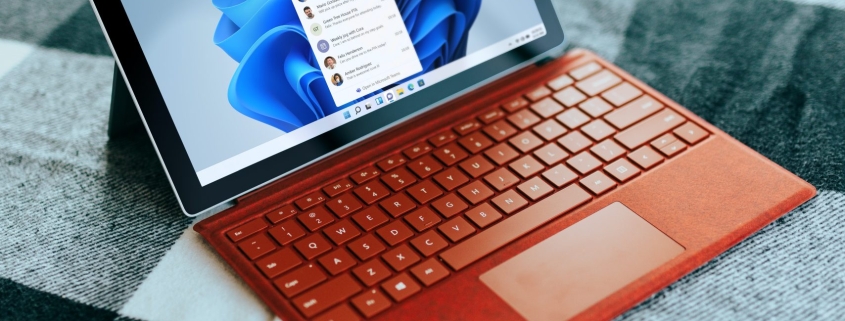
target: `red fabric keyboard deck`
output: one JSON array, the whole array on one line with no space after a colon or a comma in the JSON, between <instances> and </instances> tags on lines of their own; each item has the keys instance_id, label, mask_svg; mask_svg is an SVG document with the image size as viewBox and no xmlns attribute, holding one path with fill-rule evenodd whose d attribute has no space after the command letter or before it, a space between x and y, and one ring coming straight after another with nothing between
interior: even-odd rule
<instances>
[{"instance_id":1,"label":"red fabric keyboard deck","mask_svg":"<svg viewBox=\"0 0 845 321\"><path fill-rule=\"evenodd\" d=\"M527 89L524 94L502 102L500 106L479 113L475 118L465 119L405 147L326 186L320 186L260 218L239 224L225 233L241 250L244 260L250 260L306 318L355 320L373 317L433 285L518 238L573 209L628 182L705 139L709 133L594 61L552 78L545 85Z\"/></svg>"}]
</instances>

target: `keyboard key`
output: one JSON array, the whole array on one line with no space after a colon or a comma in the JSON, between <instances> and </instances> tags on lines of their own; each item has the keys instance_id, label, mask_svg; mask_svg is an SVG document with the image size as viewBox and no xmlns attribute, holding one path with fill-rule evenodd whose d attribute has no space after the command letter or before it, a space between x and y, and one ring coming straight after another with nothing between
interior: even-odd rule
<instances>
[{"instance_id":1,"label":"keyboard key","mask_svg":"<svg viewBox=\"0 0 845 321\"><path fill-rule=\"evenodd\" d=\"M570 72L570 74L576 81L584 79L594 74L602 69L601 65L595 62L590 62L590 63L575 69Z\"/></svg>"},{"instance_id":2,"label":"keyboard key","mask_svg":"<svg viewBox=\"0 0 845 321\"><path fill-rule=\"evenodd\" d=\"M313 264L307 264L275 280L274 283L279 290L287 297L289 298L302 292L327 279L326 275L321 270L319 267Z\"/></svg>"},{"instance_id":3,"label":"keyboard key","mask_svg":"<svg viewBox=\"0 0 845 321\"><path fill-rule=\"evenodd\" d=\"M362 228L366 231L370 231L379 226L386 223L389 219L388 216L377 207L370 207L359 213L352 216L352 219Z\"/></svg>"},{"instance_id":4,"label":"keyboard key","mask_svg":"<svg viewBox=\"0 0 845 321\"><path fill-rule=\"evenodd\" d=\"M444 239L434 230L431 230L413 239L410 243L422 254L427 257L431 256L436 253L448 246L448 242Z\"/></svg>"},{"instance_id":5,"label":"keyboard key","mask_svg":"<svg viewBox=\"0 0 845 321\"><path fill-rule=\"evenodd\" d=\"M462 217L458 216L450 221L440 225L436 228L453 242L457 242L475 233L475 228L471 225Z\"/></svg>"},{"instance_id":6,"label":"keyboard key","mask_svg":"<svg viewBox=\"0 0 845 321\"><path fill-rule=\"evenodd\" d=\"M267 219L271 221L273 224L277 224L282 221L299 213L296 208L292 205L285 205L265 215Z\"/></svg>"},{"instance_id":7,"label":"keyboard key","mask_svg":"<svg viewBox=\"0 0 845 321\"><path fill-rule=\"evenodd\" d=\"M709 133L692 122L688 122L683 125L675 129L673 132L679 137L689 144L693 145L701 141L709 135Z\"/></svg>"},{"instance_id":8,"label":"keyboard key","mask_svg":"<svg viewBox=\"0 0 845 321\"><path fill-rule=\"evenodd\" d=\"M515 148L523 153L527 153L543 144L543 140L533 134L529 131L525 131L513 137L509 141Z\"/></svg>"},{"instance_id":9,"label":"keyboard key","mask_svg":"<svg viewBox=\"0 0 845 321\"><path fill-rule=\"evenodd\" d=\"M286 245L295 240L299 238L304 236L306 233L302 227L295 221L289 220L279 225L275 226L268 230L270 234L278 243L282 245Z\"/></svg>"},{"instance_id":10,"label":"keyboard key","mask_svg":"<svg viewBox=\"0 0 845 321\"><path fill-rule=\"evenodd\" d=\"M389 251L382 255L382 259L397 272L401 271L414 264L419 262L420 258L407 244L403 244Z\"/></svg>"},{"instance_id":11,"label":"keyboard key","mask_svg":"<svg viewBox=\"0 0 845 321\"><path fill-rule=\"evenodd\" d=\"M501 166L505 164L518 157L520 154L506 143L502 143L486 151L484 154L492 160L498 165Z\"/></svg>"},{"instance_id":12,"label":"keyboard key","mask_svg":"<svg viewBox=\"0 0 845 321\"><path fill-rule=\"evenodd\" d=\"M547 85L549 87L554 91L558 91L568 86L572 85L575 82L572 78L567 75L562 75L548 82Z\"/></svg>"},{"instance_id":13,"label":"keyboard key","mask_svg":"<svg viewBox=\"0 0 845 321\"><path fill-rule=\"evenodd\" d=\"M557 145L553 143L542 147L534 152L534 156L540 159L544 163L549 166L557 163L569 156L566 152Z\"/></svg>"},{"instance_id":14,"label":"keyboard key","mask_svg":"<svg viewBox=\"0 0 845 321\"><path fill-rule=\"evenodd\" d=\"M503 103L502 108L506 111L510 113L512 113L516 111L529 105L529 101L521 97L517 97Z\"/></svg>"},{"instance_id":15,"label":"keyboard key","mask_svg":"<svg viewBox=\"0 0 845 321\"><path fill-rule=\"evenodd\" d=\"M432 207L440 213L443 217L447 218L451 217L468 208L468 205L457 196L456 194L452 193L445 196L431 203Z\"/></svg>"},{"instance_id":16,"label":"keyboard key","mask_svg":"<svg viewBox=\"0 0 845 321\"><path fill-rule=\"evenodd\" d=\"M600 141L605 139L609 137L616 132L613 128L602 120L598 119L586 125L582 128L582 132L587 135L595 141Z\"/></svg>"},{"instance_id":17,"label":"keyboard key","mask_svg":"<svg viewBox=\"0 0 845 321\"><path fill-rule=\"evenodd\" d=\"M467 173L473 178L477 178L493 170L495 167L481 155L476 155L465 161L461 162L459 166Z\"/></svg>"},{"instance_id":18,"label":"keyboard key","mask_svg":"<svg viewBox=\"0 0 845 321\"><path fill-rule=\"evenodd\" d=\"M543 122L534 127L533 126L533 131L538 135L547 141L550 141L562 135L567 131L561 124L554 120L550 119Z\"/></svg>"},{"instance_id":19,"label":"keyboard key","mask_svg":"<svg viewBox=\"0 0 845 321\"><path fill-rule=\"evenodd\" d=\"M686 150L687 146L687 145L680 141L676 141L658 150L662 153L668 157L672 157L676 155L685 150Z\"/></svg>"},{"instance_id":20,"label":"keyboard key","mask_svg":"<svg viewBox=\"0 0 845 321\"><path fill-rule=\"evenodd\" d=\"M603 70L587 78L576 83L575 86L576 87L589 96L594 96L622 82L621 78L614 74L608 70Z\"/></svg>"},{"instance_id":21,"label":"keyboard key","mask_svg":"<svg viewBox=\"0 0 845 321\"><path fill-rule=\"evenodd\" d=\"M653 98L646 95L606 115L604 118L614 126L619 129L623 129L662 109L664 106Z\"/></svg>"},{"instance_id":22,"label":"keyboard key","mask_svg":"<svg viewBox=\"0 0 845 321\"><path fill-rule=\"evenodd\" d=\"M444 171L434 176L434 180L441 186L448 191L451 191L469 181L469 178L458 169L456 168L449 168Z\"/></svg>"},{"instance_id":23,"label":"keyboard key","mask_svg":"<svg viewBox=\"0 0 845 321\"><path fill-rule=\"evenodd\" d=\"M412 184L417 182L416 177L412 175L409 171L404 168L398 168L393 171L385 174L381 176L381 180L386 184L394 191L398 191Z\"/></svg>"},{"instance_id":24,"label":"keyboard key","mask_svg":"<svg viewBox=\"0 0 845 321\"><path fill-rule=\"evenodd\" d=\"M330 197L335 197L346 191L351 189L353 186L352 182L345 178L340 180L323 188L323 191Z\"/></svg>"},{"instance_id":25,"label":"keyboard key","mask_svg":"<svg viewBox=\"0 0 845 321\"><path fill-rule=\"evenodd\" d=\"M575 108L572 108L556 116L556 119L570 129L574 129L583 125L587 123L591 120L590 117L585 114L579 109Z\"/></svg>"},{"instance_id":26,"label":"keyboard key","mask_svg":"<svg viewBox=\"0 0 845 321\"><path fill-rule=\"evenodd\" d=\"M483 204L467 211L465 215L477 226L483 229L497 221L503 217L502 214L495 209L488 203L483 203Z\"/></svg>"},{"instance_id":27,"label":"keyboard key","mask_svg":"<svg viewBox=\"0 0 845 321\"><path fill-rule=\"evenodd\" d=\"M517 130L512 126L503 120L501 120L494 123L483 128L484 133L485 133L497 142L501 142L514 135L517 133Z\"/></svg>"},{"instance_id":28,"label":"keyboard key","mask_svg":"<svg viewBox=\"0 0 845 321\"><path fill-rule=\"evenodd\" d=\"M661 156L649 146L644 146L629 154L628 158L642 168L647 170L658 164L665 159Z\"/></svg>"},{"instance_id":29,"label":"keyboard key","mask_svg":"<svg viewBox=\"0 0 845 321\"><path fill-rule=\"evenodd\" d=\"M462 138L458 141L460 145L467 149L471 154L475 154L493 145L493 141L481 132L474 132Z\"/></svg>"},{"instance_id":30,"label":"keyboard key","mask_svg":"<svg viewBox=\"0 0 845 321\"><path fill-rule=\"evenodd\" d=\"M578 175L567 167L562 164L558 164L545 172L541 175L558 188L560 188L566 185L575 181L578 177Z\"/></svg>"},{"instance_id":31,"label":"keyboard key","mask_svg":"<svg viewBox=\"0 0 845 321\"><path fill-rule=\"evenodd\" d=\"M297 217L300 222L307 228L312 232L317 230L335 221L334 217L322 206L304 212Z\"/></svg>"},{"instance_id":32,"label":"keyboard key","mask_svg":"<svg viewBox=\"0 0 845 321\"><path fill-rule=\"evenodd\" d=\"M295 201L298 208L304 211L309 209L325 201L326 197L319 191L309 194Z\"/></svg>"},{"instance_id":33,"label":"keyboard key","mask_svg":"<svg viewBox=\"0 0 845 321\"><path fill-rule=\"evenodd\" d=\"M651 146L658 150L676 141L678 139L671 133L666 133L651 142Z\"/></svg>"},{"instance_id":34,"label":"keyboard key","mask_svg":"<svg viewBox=\"0 0 845 321\"><path fill-rule=\"evenodd\" d=\"M527 200L526 200L516 192L514 190L510 190L505 192L500 195L493 198L491 202L500 209L506 214L512 214L528 204Z\"/></svg>"},{"instance_id":35,"label":"keyboard key","mask_svg":"<svg viewBox=\"0 0 845 321\"><path fill-rule=\"evenodd\" d=\"M592 141L585 136L579 131L575 131L577 132L572 132L564 136L560 139L557 142L571 153L575 154L586 149L592 145Z\"/></svg>"},{"instance_id":36,"label":"keyboard key","mask_svg":"<svg viewBox=\"0 0 845 321\"><path fill-rule=\"evenodd\" d=\"M251 237L239 243L238 246L245 255L251 260L253 260L273 251L277 248L270 239L266 235L262 233Z\"/></svg>"},{"instance_id":37,"label":"keyboard key","mask_svg":"<svg viewBox=\"0 0 845 321\"><path fill-rule=\"evenodd\" d=\"M531 105L531 110L535 112L538 115L543 118L548 118L564 110L563 106L562 106L551 98L546 98Z\"/></svg>"},{"instance_id":38,"label":"keyboard key","mask_svg":"<svg viewBox=\"0 0 845 321\"><path fill-rule=\"evenodd\" d=\"M400 193L389 197L380 203L381 207L391 215L389 216L398 217L401 215L409 212L417 207L408 195L402 194Z\"/></svg>"},{"instance_id":39,"label":"keyboard key","mask_svg":"<svg viewBox=\"0 0 845 321\"><path fill-rule=\"evenodd\" d=\"M519 182L520 179L506 168L500 168L492 173L488 175L484 178L486 182L492 186L498 191L502 191L509 188Z\"/></svg>"},{"instance_id":40,"label":"keyboard key","mask_svg":"<svg viewBox=\"0 0 845 321\"><path fill-rule=\"evenodd\" d=\"M396 302L401 302L421 290L421 286L406 273L402 273L381 285L383 290L389 294Z\"/></svg>"},{"instance_id":41,"label":"keyboard key","mask_svg":"<svg viewBox=\"0 0 845 321\"><path fill-rule=\"evenodd\" d=\"M386 279L392 275L391 271L382 263L377 259L365 263L353 269L353 274L363 283L367 286L370 287Z\"/></svg>"},{"instance_id":42,"label":"keyboard key","mask_svg":"<svg viewBox=\"0 0 845 321\"><path fill-rule=\"evenodd\" d=\"M361 234L360 230L358 230L350 220L344 220L335 224L324 229L323 232L331 239L333 243L337 245L341 245L353 239Z\"/></svg>"},{"instance_id":43,"label":"keyboard key","mask_svg":"<svg viewBox=\"0 0 845 321\"><path fill-rule=\"evenodd\" d=\"M587 114L595 118L599 117L614 109L613 107L604 100L599 97L593 97L580 104L579 108Z\"/></svg>"},{"instance_id":44,"label":"keyboard key","mask_svg":"<svg viewBox=\"0 0 845 321\"><path fill-rule=\"evenodd\" d=\"M460 270L507 244L550 221L592 199L590 195L577 185L572 185L525 209L518 215L512 216L470 238L465 241L450 248L439 255L446 263L456 270Z\"/></svg>"},{"instance_id":45,"label":"keyboard key","mask_svg":"<svg viewBox=\"0 0 845 321\"><path fill-rule=\"evenodd\" d=\"M544 166L539 162L531 155L528 155L523 157L516 161L513 162L508 166L523 178L527 178L539 172L544 169Z\"/></svg>"},{"instance_id":46,"label":"keyboard key","mask_svg":"<svg viewBox=\"0 0 845 321\"><path fill-rule=\"evenodd\" d=\"M549 88L545 86L541 86L534 89L525 94L526 97L532 102L536 102L551 94L553 92Z\"/></svg>"},{"instance_id":47,"label":"keyboard key","mask_svg":"<svg viewBox=\"0 0 845 321\"><path fill-rule=\"evenodd\" d=\"M621 82L623 83L603 93L601 96L602 97L617 107L621 106L635 98L640 96L643 92L629 83L625 82Z\"/></svg>"},{"instance_id":48,"label":"keyboard key","mask_svg":"<svg viewBox=\"0 0 845 321\"><path fill-rule=\"evenodd\" d=\"M616 180L621 182L625 182L636 176L640 173L640 170L635 166L625 159L619 159L604 168L606 172L613 176Z\"/></svg>"},{"instance_id":49,"label":"keyboard key","mask_svg":"<svg viewBox=\"0 0 845 321\"><path fill-rule=\"evenodd\" d=\"M581 180L580 183L585 187L595 194L600 195L608 191L616 186L616 183L601 171L597 171Z\"/></svg>"},{"instance_id":50,"label":"keyboard key","mask_svg":"<svg viewBox=\"0 0 845 321\"><path fill-rule=\"evenodd\" d=\"M372 234L368 234L363 237L357 240L350 243L347 247L362 261L369 259L382 252L386 249L384 245Z\"/></svg>"},{"instance_id":51,"label":"keyboard key","mask_svg":"<svg viewBox=\"0 0 845 321\"><path fill-rule=\"evenodd\" d=\"M371 166L364 169L358 171L351 175L350 174L350 178L357 184L362 184L373 179L377 178L381 173L381 171Z\"/></svg>"},{"instance_id":52,"label":"keyboard key","mask_svg":"<svg viewBox=\"0 0 845 321\"><path fill-rule=\"evenodd\" d=\"M405 164L407 161L406 157L400 154L395 154L380 161L376 164L381 170L386 172Z\"/></svg>"},{"instance_id":53,"label":"keyboard key","mask_svg":"<svg viewBox=\"0 0 845 321\"><path fill-rule=\"evenodd\" d=\"M312 289L292 300L293 305L304 315L309 318L314 316L342 301L353 296L363 289L348 274L344 274Z\"/></svg>"},{"instance_id":54,"label":"keyboard key","mask_svg":"<svg viewBox=\"0 0 845 321\"><path fill-rule=\"evenodd\" d=\"M255 219L236 228L226 233L229 238L234 242L240 241L241 240L262 230L268 226L268 224L265 220L258 218L260 219Z\"/></svg>"},{"instance_id":55,"label":"keyboard key","mask_svg":"<svg viewBox=\"0 0 845 321\"><path fill-rule=\"evenodd\" d=\"M430 286L443 279L449 276L450 272L436 259L430 259L410 269L410 272L421 282L426 286Z\"/></svg>"},{"instance_id":56,"label":"keyboard key","mask_svg":"<svg viewBox=\"0 0 845 321\"><path fill-rule=\"evenodd\" d=\"M438 172L443 169L443 166L430 155L426 155L410 162L408 168L412 171L418 176L423 179L428 177Z\"/></svg>"},{"instance_id":57,"label":"keyboard key","mask_svg":"<svg viewBox=\"0 0 845 321\"><path fill-rule=\"evenodd\" d=\"M567 107L572 107L583 101L589 98L580 91L574 87L568 87L554 94L553 97L562 104Z\"/></svg>"},{"instance_id":58,"label":"keyboard key","mask_svg":"<svg viewBox=\"0 0 845 321\"><path fill-rule=\"evenodd\" d=\"M421 232L435 225L441 221L440 217L427 207L423 207L405 216L404 218L409 224L413 226L416 231Z\"/></svg>"},{"instance_id":59,"label":"keyboard key","mask_svg":"<svg viewBox=\"0 0 845 321\"><path fill-rule=\"evenodd\" d=\"M451 130L447 130L436 135L428 139L430 143L436 147L441 147L456 139L457 139L457 135L453 132Z\"/></svg>"},{"instance_id":60,"label":"keyboard key","mask_svg":"<svg viewBox=\"0 0 845 321\"><path fill-rule=\"evenodd\" d=\"M404 155L411 159L415 159L431 151L433 147L426 142L420 142L402 151Z\"/></svg>"},{"instance_id":61,"label":"keyboard key","mask_svg":"<svg viewBox=\"0 0 845 321\"><path fill-rule=\"evenodd\" d=\"M312 234L301 240L295 243L294 242L294 247L298 250L300 254L308 260L310 260L316 257L321 254L328 252L332 247L330 243L320 234Z\"/></svg>"},{"instance_id":62,"label":"keyboard key","mask_svg":"<svg viewBox=\"0 0 845 321\"><path fill-rule=\"evenodd\" d=\"M318 261L331 275L337 275L357 265L357 261L343 248L340 248L320 258Z\"/></svg>"},{"instance_id":63,"label":"keyboard key","mask_svg":"<svg viewBox=\"0 0 845 321\"><path fill-rule=\"evenodd\" d=\"M470 119L454 127L453 126L453 130L462 136L466 136L466 135L475 131L481 128L482 126L480 122L474 119Z\"/></svg>"},{"instance_id":64,"label":"keyboard key","mask_svg":"<svg viewBox=\"0 0 845 321\"><path fill-rule=\"evenodd\" d=\"M513 125L522 130L524 130L540 122L542 120L538 116L529 110L525 109L517 112L507 117L508 121L510 121Z\"/></svg>"},{"instance_id":65,"label":"keyboard key","mask_svg":"<svg viewBox=\"0 0 845 321\"><path fill-rule=\"evenodd\" d=\"M388 309L392 304L390 300L378 289L371 289L352 299L351 302L356 308L362 314L367 318L371 318L379 313Z\"/></svg>"},{"instance_id":66,"label":"keyboard key","mask_svg":"<svg viewBox=\"0 0 845 321\"><path fill-rule=\"evenodd\" d=\"M625 155L626 150L620 146L611 139L606 140L601 142L591 148L591 151L605 162L610 162L616 159Z\"/></svg>"},{"instance_id":67,"label":"keyboard key","mask_svg":"<svg viewBox=\"0 0 845 321\"><path fill-rule=\"evenodd\" d=\"M467 158L470 155L455 143L451 143L433 152L435 157L445 164L447 166L451 166L462 160Z\"/></svg>"},{"instance_id":68,"label":"keyboard key","mask_svg":"<svg viewBox=\"0 0 845 321\"><path fill-rule=\"evenodd\" d=\"M503 118L506 116L506 113L499 108L495 107L478 116L478 118L482 123L486 125Z\"/></svg>"},{"instance_id":69,"label":"keyboard key","mask_svg":"<svg viewBox=\"0 0 845 321\"><path fill-rule=\"evenodd\" d=\"M362 200L367 204L370 205L386 197L390 194L389 190L382 184L378 181L372 181L354 190L354 193Z\"/></svg>"},{"instance_id":70,"label":"keyboard key","mask_svg":"<svg viewBox=\"0 0 845 321\"><path fill-rule=\"evenodd\" d=\"M354 212L362 208L363 206L362 204L356 197L349 193L347 193L337 198L329 200L326 205L334 214L341 218L345 217Z\"/></svg>"},{"instance_id":71,"label":"keyboard key","mask_svg":"<svg viewBox=\"0 0 845 321\"><path fill-rule=\"evenodd\" d=\"M476 180L469 184L459 189L458 188L458 193L466 199L473 205L477 204L483 201L492 196L493 196L494 192L492 190L479 180Z\"/></svg>"},{"instance_id":72,"label":"keyboard key","mask_svg":"<svg viewBox=\"0 0 845 321\"><path fill-rule=\"evenodd\" d=\"M407 191L419 204L424 204L443 194L443 191L432 182L427 180L411 187Z\"/></svg>"},{"instance_id":73,"label":"keyboard key","mask_svg":"<svg viewBox=\"0 0 845 321\"><path fill-rule=\"evenodd\" d=\"M360 321L361 319L348 305L343 304L329 310L325 313L321 315L314 319L314 321Z\"/></svg>"},{"instance_id":74,"label":"keyboard key","mask_svg":"<svg viewBox=\"0 0 845 321\"><path fill-rule=\"evenodd\" d=\"M685 119L672 110L664 109L664 110L621 132L613 137L629 149L633 149L638 147L653 139L659 135L670 130L684 122Z\"/></svg>"},{"instance_id":75,"label":"keyboard key","mask_svg":"<svg viewBox=\"0 0 845 321\"><path fill-rule=\"evenodd\" d=\"M577 171L582 175L584 175L594 170L599 168L603 163L597 159L588 152L585 151L579 154L575 155L567 161L567 164L573 168Z\"/></svg>"},{"instance_id":76,"label":"keyboard key","mask_svg":"<svg viewBox=\"0 0 845 321\"><path fill-rule=\"evenodd\" d=\"M540 177L535 177L531 179L518 186L518 189L531 199L532 201L536 201L554 191L552 187L545 183Z\"/></svg>"},{"instance_id":77,"label":"keyboard key","mask_svg":"<svg viewBox=\"0 0 845 321\"><path fill-rule=\"evenodd\" d=\"M267 278L273 278L301 264L302 262L298 255L294 253L292 249L288 248L284 248L256 262L256 265Z\"/></svg>"},{"instance_id":78,"label":"keyboard key","mask_svg":"<svg viewBox=\"0 0 845 321\"><path fill-rule=\"evenodd\" d=\"M410 228L406 225L400 220L397 220L392 222L384 227L378 230L377 233L389 246L394 246L408 239L414 235Z\"/></svg>"}]
</instances>

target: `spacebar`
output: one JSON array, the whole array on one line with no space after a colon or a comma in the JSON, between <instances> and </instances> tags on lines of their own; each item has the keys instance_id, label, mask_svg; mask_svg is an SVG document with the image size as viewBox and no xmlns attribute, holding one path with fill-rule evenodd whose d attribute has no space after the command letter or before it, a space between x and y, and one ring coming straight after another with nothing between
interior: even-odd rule
<instances>
[{"instance_id":1,"label":"spacebar","mask_svg":"<svg viewBox=\"0 0 845 321\"><path fill-rule=\"evenodd\" d=\"M459 270L467 266L540 226L590 200L591 196L580 187L574 184L529 207L484 231L440 254L440 258L455 270Z\"/></svg>"}]
</instances>

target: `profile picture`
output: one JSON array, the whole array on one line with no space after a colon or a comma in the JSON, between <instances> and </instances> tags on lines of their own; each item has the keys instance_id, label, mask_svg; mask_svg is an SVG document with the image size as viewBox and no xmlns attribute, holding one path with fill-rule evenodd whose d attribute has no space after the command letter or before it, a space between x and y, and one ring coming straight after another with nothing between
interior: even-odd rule
<instances>
[{"instance_id":1,"label":"profile picture","mask_svg":"<svg viewBox=\"0 0 845 321\"><path fill-rule=\"evenodd\" d=\"M324 59L324 64L325 68L332 70L335 68L336 62L335 58L334 58L330 56Z\"/></svg>"},{"instance_id":2,"label":"profile picture","mask_svg":"<svg viewBox=\"0 0 845 321\"><path fill-rule=\"evenodd\" d=\"M306 6L303 10L305 14L308 19L313 19L314 17L314 15L311 8Z\"/></svg>"},{"instance_id":3,"label":"profile picture","mask_svg":"<svg viewBox=\"0 0 845 321\"><path fill-rule=\"evenodd\" d=\"M336 86L340 86L343 84L343 80L341 75L337 73L332 76L332 83Z\"/></svg>"}]
</instances>

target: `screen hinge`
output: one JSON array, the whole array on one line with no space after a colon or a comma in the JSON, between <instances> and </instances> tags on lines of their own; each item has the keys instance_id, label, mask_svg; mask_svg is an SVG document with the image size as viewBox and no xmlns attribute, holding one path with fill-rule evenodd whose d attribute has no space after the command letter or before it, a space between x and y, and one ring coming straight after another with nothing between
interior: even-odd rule
<instances>
[{"instance_id":1,"label":"screen hinge","mask_svg":"<svg viewBox=\"0 0 845 321\"><path fill-rule=\"evenodd\" d=\"M558 57L553 56L549 56L549 57L542 58L542 59L536 62L535 61L535 66L539 67L544 65L557 59Z\"/></svg>"}]
</instances>

